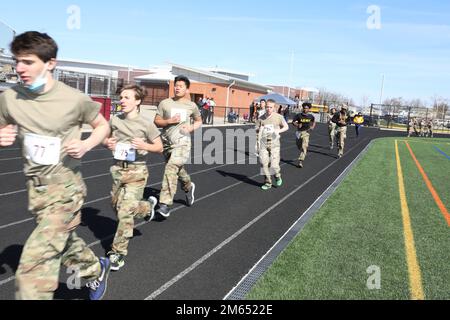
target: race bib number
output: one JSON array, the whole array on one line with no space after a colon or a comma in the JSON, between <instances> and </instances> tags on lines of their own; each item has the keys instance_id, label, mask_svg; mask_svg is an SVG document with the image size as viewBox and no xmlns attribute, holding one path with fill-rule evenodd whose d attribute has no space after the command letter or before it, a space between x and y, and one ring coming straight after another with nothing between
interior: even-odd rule
<instances>
[{"instance_id":1,"label":"race bib number","mask_svg":"<svg viewBox=\"0 0 450 320\"><path fill-rule=\"evenodd\" d=\"M264 128L264 134L265 134L269 135L274 133L275 131L274 125L266 125L262 128Z\"/></svg>"},{"instance_id":2,"label":"race bib number","mask_svg":"<svg viewBox=\"0 0 450 320\"><path fill-rule=\"evenodd\" d=\"M26 157L29 160L41 165L56 165L60 162L61 142L61 138L43 136L34 134L25 134L24 138L24 142Z\"/></svg>"},{"instance_id":3,"label":"race bib number","mask_svg":"<svg viewBox=\"0 0 450 320\"><path fill-rule=\"evenodd\" d=\"M114 154L114 159L122 161L126 161L133 162L136 160L136 151L132 146L131 144L119 143L117 143Z\"/></svg>"},{"instance_id":4,"label":"race bib number","mask_svg":"<svg viewBox=\"0 0 450 320\"><path fill-rule=\"evenodd\" d=\"M179 109L175 108L171 110L171 116L172 118L178 115L179 115L180 119L180 122L186 122L188 117L187 116L187 111L183 109Z\"/></svg>"}]
</instances>

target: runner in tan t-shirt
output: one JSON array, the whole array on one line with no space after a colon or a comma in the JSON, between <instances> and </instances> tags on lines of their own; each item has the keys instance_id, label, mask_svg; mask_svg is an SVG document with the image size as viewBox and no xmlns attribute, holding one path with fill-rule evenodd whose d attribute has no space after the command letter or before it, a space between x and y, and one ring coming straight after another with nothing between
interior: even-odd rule
<instances>
[{"instance_id":1,"label":"runner in tan t-shirt","mask_svg":"<svg viewBox=\"0 0 450 320\"><path fill-rule=\"evenodd\" d=\"M80 159L90 150L100 143L109 133L108 123L99 112L100 106L82 93L54 80L52 74L56 65L57 45L53 39L46 34L35 32L26 32L16 37L10 47L16 61L16 69L23 83L3 93L0 97L0 147L6 147L13 144L17 135L22 146L24 156L30 209L36 219L37 225L25 244L16 274L16 299L31 300L51 299L59 284L60 264L78 271L79 276L89 280L90 298L94 300L101 299L105 293L110 264L107 258L98 258L74 232L81 220L81 210L86 194L86 187L80 172ZM88 139L82 141L80 128L85 123L91 125L94 129Z\"/></svg>"},{"instance_id":2,"label":"runner in tan t-shirt","mask_svg":"<svg viewBox=\"0 0 450 320\"><path fill-rule=\"evenodd\" d=\"M163 147L159 131L154 124L143 118L139 113L140 106L145 97L145 92L141 87L134 85L123 87L120 94L120 102L124 114L112 118L110 124L112 133L110 138L105 139L104 143L113 153L116 163L110 169L113 178L112 197L112 204L116 212L119 221L111 250L108 254L111 264L111 270L117 271L125 265L125 257L128 253L128 243L133 236L134 218L142 218L149 222L153 217L157 199L152 196L146 200L142 200L149 175L146 162L148 152L162 153Z\"/></svg>"},{"instance_id":3,"label":"runner in tan t-shirt","mask_svg":"<svg viewBox=\"0 0 450 320\"><path fill-rule=\"evenodd\" d=\"M160 103L155 120L155 124L159 127L163 128L162 137L164 148L164 153L167 163L165 169L159 201L160 205L157 211L160 215L166 218L170 216L170 211L177 189L178 180L182 181L182 188L186 194L186 204L191 207L194 202L195 185L192 181L184 167L190 156L191 141L190 134L202 126L202 119L197 105L186 98L190 84L189 79L183 76L179 76L175 78L175 85L174 89L175 97L164 100ZM191 125L190 119L193 119L193 125Z\"/></svg>"},{"instance_id":4,"label":"runner in tan t-shirt","mask_svg":"<svg viewBox=\"0 0 450 320\"><path fill-rule=\"evenodd\" d=\"M283 183L281 175L280 160L280 150L281 146L280 141L280 134L287 131L289 127L283 116L275 112L275 100L268 100L265 109L265 113L256 120L255 126L257 135L258 147L259 148L258 152L265 178L265 182L261 188L265 191L272 188L272 175L275 175L275 187L281 187Z\"/></svg>"}]
</instances>

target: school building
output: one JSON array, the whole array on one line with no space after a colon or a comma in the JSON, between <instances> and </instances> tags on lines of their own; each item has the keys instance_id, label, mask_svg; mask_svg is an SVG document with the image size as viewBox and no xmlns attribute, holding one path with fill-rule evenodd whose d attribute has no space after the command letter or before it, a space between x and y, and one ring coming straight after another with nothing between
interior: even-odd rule
<instances>
[{"instance_id":1,"label":"school building","mask_svg":"<svg viewBox=\"0 0 450 320\"><path fill-rule=\"evenodd\" d=\"M58 64L54 74L55 79L83 92L103 104L102 112L108 118L112 104L118 100L117 91L127 83L138 83L147 89L147 96L144 102L145 105L156 106L163 100L172 96L174 91L174 80L176 76L183 75L187 76L192 82L190 92L192 101L197 102L199 98L214 98L217 106L215 116L222 116L232 108L243 113L242 109L249 109L250 104L257 98L272 91L271 87L250 82L247 74L218 69L201 69L175 64L168 64L164 66L146 69L125 65L119 65L90 61L58 59ZM0 93L18 83L19 78L14 70L14 62L10 56L0 54Z\"/></svg>"},{"instance_id":2,"label":"school building","mask_svg":"<svg viewBox=\"0 0 450 320\"><path fill-rule=\"evenodd\" d=\"M248 75L219 69L210 70L194 68L177 64L169 64L166 66L158 67L151 69L149 74L133 78L135 81L147 89L147 97L144 104L157 105L161 101L173 95L174 87L174 80L176 76L183 75L189 78L191 82L190 92L192 101L196 102L202 98L213 98L216 103L215 116L223 116L226 109L229 111L231 107L236 111L249 109L250 105L255 99L272 91L271 87L250 82Z\"/></svg>"}]
</instances>

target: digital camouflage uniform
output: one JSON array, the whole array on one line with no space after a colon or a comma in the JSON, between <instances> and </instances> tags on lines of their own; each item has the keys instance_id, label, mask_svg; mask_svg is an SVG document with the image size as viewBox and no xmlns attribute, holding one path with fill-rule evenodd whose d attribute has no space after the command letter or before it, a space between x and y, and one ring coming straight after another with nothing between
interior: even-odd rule
<instances>
[{"instance_id":1,"label":"digital camouflage uniform","mask_svg":"<svg viewBox=\"0 0 450 320\"><path fill-rule=\"evenodd\" d=\"M274 133L274 130L280 130L285 124L285 120L279 113L273 113L269 118L266 113L257 119L255 124L258 134L258 151L263 173L265 177L265 184L272 184L272 175L274 175L277 179L281 177L280 158L280 135Z\"/></svg>"},{"instance_id":2,"label":"digital camouflage uniform","mask_svg":"<svg viewBox=\"0 0 450 320\"><path fill-rule=\"evenodd\" d=\"M111 194L112 198L112 205L116 212L119 222L112 246L112 252L126 256L128 253L128 245L130 240L133 236L134 224L134 218L144 218L149 215L153 208L150 202L142 199L147 182L149 174L145 160L148 153L147 151L137 150L135 161L129 162L124 162L120 161L111 167L110 171L112 175L113 185ZM124 143L131 144L132 138L141 138L150 143L161 135L155 125L146 120L140 115L136 118L132 119L126 119L124 115L113 117L110 121L112 136L118 139L118 143Z\"/></svg>"},{"instance_id":3,"label":"digital camouflage uniform","mask_svg":"<svg viewBox=\"0 0 450 320\"><path fill-rule=\"evenodd\" d=\"M336 134L336 122L335 124L332 120L333 116L332 114L328 114L327 116L328 130L330 146L331 148L334 147L335 140Z\"/></svg>"},{"instance_id":4,"label":"digital camouflage uniform","mask_svg":"<svg viewBox=\"0 0 450 320\"><path fill-rule=\"evenodd\" d=\"M184 166L188 162L190 158L191 140L190 135L186 135L180 132L180 127L185 124L189 125L191 117L193 119L201 117L200 113L196 104L187 100L177 101L170 98L161 102L158 108L157 114L164 120L170 119L181 112L182 120L179 124L169 126L164 128L161 136L164 147L164 155L166 159L166 165L162 185L159 202L172 207L175 195L177 190L178 180L182 182L182 188L185 192L189 192L191 188L191 179Z\"/></svg>"},{"instance_id":5,"label":"digital camouflage uniform","mask_svg":"<svg viewBox=\"0 0 450 320\"><path fill-rule=\"evenodd\" d=\"M339 149L338 154L341 158L343 156L344 152L345 145L345 141L347 137L347 125L348 125L350 121L350 117L347 111L345 114L341 112L338 112L333 118L333 123L334 121L337 125L337 129L338 147ZM343 121L347 124L340 124L339 121Z\"/></svg>"},{"instance_id":6,"label":"digital camouflage uniform","mask_svg":"<svg viewBox=\"0 0 450 320\"><path fill-rule=\"evenodd\" d=\"M90 281L100 277L101 269L99 260L74 231L81 221L81 210L86 194L86 186L79 171L82 162L67 155L62 147L56 150L56 162L51 164L44 163L43 157L38 159L26 141L30 134L39 135L40 139L59 138L62 146L72 140L81 138L81 127L83 123L91 123L98 116L100 105L78 91L56 81L54 85L48 92L41 94L32 94L21 86L17 86L0 95L0 126L11 124L17 125L19 129L18 137L26 160L24 170L27 180L29 208L36 220L37 225L24 246L16 275L16 298L29 300L42 299L52 299L59 282L60 265L63 264L78 272L80 276ZM46 155L47 149L41 147L39 155Z\"/></svg>"}]
</instances>

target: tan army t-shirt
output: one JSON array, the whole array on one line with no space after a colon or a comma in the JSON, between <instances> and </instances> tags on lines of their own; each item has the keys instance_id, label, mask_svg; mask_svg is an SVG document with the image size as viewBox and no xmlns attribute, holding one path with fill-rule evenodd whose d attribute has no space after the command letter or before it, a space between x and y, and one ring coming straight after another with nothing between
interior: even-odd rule
<instances>
[{"instance_id":1,"label":"tan army t-shirt","mask_svg":"<svg viewBox=\"0 0 450 320\"><path fill-rule=\"evenodd\" d=\"M178 114L180 115L181 121L179 124L171 125L163 129L162 134L167 138L169 143L173 144L177 143L178 139L187 137L180 132L180 127L186 124L190 125L190 119L193 119L201 117L200 112L196 104L187 100L175 101L172 97L164 100L159 104L157 113L162 119L166 120L170 119Z\"/></svg>"},{"instance_id":2,"label":"tan army t-shirt","mask_svg":"<svg viewBox=\"0 0 450 320\"><path fill-rule=\"evenodd\" d=\"M148 143L150 143L161 135L159 130L156 128L155 124L150 122L140 115L135 118L131 119L127 119L124 114L118 116L112 117L110 121L111 132L113 137L117 138L119 144L120 143L131 144L131 141L135 138L142 138ZM137 151L135 162L142 162L146 161L146 156L149 152L142 150Z\"/></svg>"},{"instance_id":3,"label":"tan army t-shirt","mask_svg":"<svg viewBox=\"0 0 450 320\"><path fill-rule=\"evenodd\" d=\"M277 113L273 113L270 117L266 114L265 114L257 120L256 119L255 125L256 129L260 131L260 136L263 137L267 138L268 137L272 137L276 138L277 137L273 135L274 131L274 130L278 130L282 128L285 124L285 120L284 117Z\"/></svg>"},{"instance_id":4,"label":"tan army t-shirt","mask_svg":"<svg viewBox=\"0 0 450 320\"><path fill-rule=\"evenodd\" d=\"M23 155L25 159L24 170L26 176L41 176L64 173L80 167L81 161L68 156L63 147L74 139L81 139L81 128L83 124L88 124L94 121L98 115L101 105L82 93L56 80L54 85L48 92L41 94L34 94L20 85L14 87L4 92L0 97L0 127L11 124L19 126L18 137L22 147Z\"/></svg>"}]
</instances>

